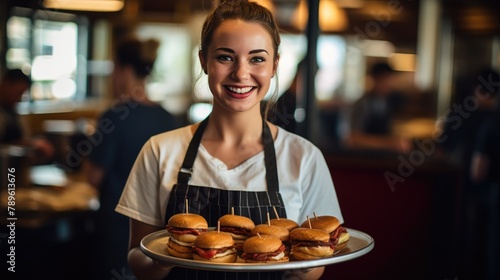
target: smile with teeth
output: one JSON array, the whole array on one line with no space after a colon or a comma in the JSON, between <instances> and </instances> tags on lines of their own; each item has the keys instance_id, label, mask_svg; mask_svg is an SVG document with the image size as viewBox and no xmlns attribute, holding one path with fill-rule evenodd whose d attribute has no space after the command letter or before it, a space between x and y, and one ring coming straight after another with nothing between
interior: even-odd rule
<instances>
[{"instance_id":1,"label":"smile with teeth","mask_svg":"<svg viewBox=\"0 0 500 280\"><path fill-rule=\"evenodd\" d=\"M233 87L228 86L227 89L235 93L242 94L243 94L247 93L253 89L253 87L245 87L241 88Z\"/></svg>"}]
</instances>

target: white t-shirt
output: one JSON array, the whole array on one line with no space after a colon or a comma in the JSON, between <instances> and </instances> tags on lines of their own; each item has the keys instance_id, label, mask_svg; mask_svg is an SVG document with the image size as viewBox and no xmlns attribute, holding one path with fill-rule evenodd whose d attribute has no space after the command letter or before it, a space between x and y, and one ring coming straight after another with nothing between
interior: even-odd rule
<instances>
[{"instance_id":1,"label":"white t-shirt","mask_svg":"<svg viewBox=\"0 0 500 280\"><path fill-rule=\"evenodd\" d=\"M153 136L143 147L132 169L117 207L116 211L135 220L160 227L165 227L165 211L171 190L177 182L177 175L184 159L187 148L193 136L191 125ZM288 218L296 221L300 224L313 215L335 215L343 224L343 219L337 197L328 167L320 150L307 140L283 129L279 128L274 144L276 153L279 187L279 191L284 202ZM201 144L193 166L193 172L189 185L212 187L226 190L247 191L267 191L263 150L236 167L228 170L226 165L218 159L211 156Z\"/></svg>"}]
</instances>

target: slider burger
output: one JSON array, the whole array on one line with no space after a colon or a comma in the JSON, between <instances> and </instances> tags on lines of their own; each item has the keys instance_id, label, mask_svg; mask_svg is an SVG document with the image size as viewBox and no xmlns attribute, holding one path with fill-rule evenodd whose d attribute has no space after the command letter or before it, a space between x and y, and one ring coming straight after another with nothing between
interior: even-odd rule
<instances>
[{"instance_id":1,"label":"slider burger","mask_svg":"<svg viewBox=\"0 0 500 280\"><path fill-rule=\"evenodd\" d=\"M261 235L271 235L277 237L282 241L285 246L285 253L287 256L290 251L289 236L289 230L283 227L264 224L259 224L261 225L256 225L251 231L250 235L252 236Z\"/></svg>"},{"instance_id":2,"label":"slider burger","mask_svg":"<svg viewBox=\"0 0 500 280\"><path fill-rule=\"evenodd\" d=\"M334 247L330 240L330 235L326 231L318 229L302 228L298 228L290 231L290 241L292 245L291 252L291 256L296 260L307 260L324 258L332 256L334 251Z\"/></svg>"},{"instance_id":3,"label":"slider burger","mask_svg":"<svg viewBox=\"0 0 500 280\"><path fill-rule=\"evenodd\" d=\"M330 235L330 240L334 245L336 251L340 250L347 246L350 236L346 229L340 225L339 221L336 217L332 216L318 216L310 219L302 223L300 227L309 228L309 220L310 222L311 228L316 229L321 229L327 231Z\"/></svg>"},{"instance_id":4,"label":"slider burger","mask_svg":"<svg viewBox=\"0 0 500 280\"><path fill-rule=\"evenodd\" d=\"M201 215L188 213L181 213L171 216L166 227L166 228L170 234L169 240L167 244L166 250L170 255L181 258L190 259L192 258L192 247L194 244L195 239L203 233L207 232L208 228L207 221Z\"/></svg>"},{"instance_id":5,"label":"slider burger","mask_svg":"<svg viewBox=\"0 0 500 280\"><path fill-rule=\"evenodd\" d=\"M237 252L234 246L234 242L231 236L227 233L214 231L210 231L202 234L195 239L193 248L193 259L195 260L211 262L222 263L234 263L237 258Z\"/></svg>"},{"instance_id":6,"label":"slider burger","mask_svg":"<svg viewBox=\"0 0 500 280\"><path fill-rule=\"evenodd\" d=\"M285 218L281 218L277 219L271 219L269 222L270 224L274 226L278 226L286 228L289 231L299 227L299 224L293 220Z\"/></svg>"},{"instance_id":7,"label":"slider burger","mask_svg":"<svg viewBox=\"0 0 500 280\"><path fill-rule=\"evenodd\" d=\"M241 256L245 261L247 263L259 263L282 262L286 262L290 259L284 254L285 247L281 240L278 237L270 235L257 235L249 238L244 242L243 247L243 253Z\"/></svg>"},{"instance_id":8,"label":"slider burger","mask_svg":"<svg viewBox=\"0 0 500 280\"><path fill-rule=\"evenodd\" d=\"M243 216L231 214L226 214L219 218L220 230L221 232L225 232L231 235L235 243L235 248L240 252L244 249L242 249L244 241L250 236L251 231L255 226L254 222L250 218Z\"/></svg>"}]
</instances>

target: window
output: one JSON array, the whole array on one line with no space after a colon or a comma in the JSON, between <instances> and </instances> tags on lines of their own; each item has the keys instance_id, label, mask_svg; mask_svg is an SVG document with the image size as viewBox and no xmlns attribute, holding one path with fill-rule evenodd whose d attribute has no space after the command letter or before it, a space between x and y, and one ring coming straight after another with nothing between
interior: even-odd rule
<instances>
[{"instance_id":1,"label":"window","mask_svg":"<svg viewBox=\"0 0 500 280\"><path fill-rule=\"evenodd\" d=\"M23 8L14 8L7 22L7 43L6 62L7 68L19 68L32 77L32 88L23 96L23 100L30 104L24 104L30 111L35 110L38 105L52 103L59 101L71 101L84 100L86 93L86 80L87 24L84 18L71 14L42 11L35 11Z\"/></svg>"},{"instance_id":2,"label":"window","mask_svg":"<svg viewBox=\"0 0 500 280\"><path fill-rule=\"evenodd\" d=\"M185 112L191 100L190 95L191 83L191 79L189 75L190 67L190 56L191 40L188 28L182 25L162 23L142 23L137 26L136 35L141 39L147 39L154 38L160 41L157 58L151 75L149 78L147 87L148 97L152 100L160 103L169 111L175 114L179 114Z\"/></svg>"}]
</instances>

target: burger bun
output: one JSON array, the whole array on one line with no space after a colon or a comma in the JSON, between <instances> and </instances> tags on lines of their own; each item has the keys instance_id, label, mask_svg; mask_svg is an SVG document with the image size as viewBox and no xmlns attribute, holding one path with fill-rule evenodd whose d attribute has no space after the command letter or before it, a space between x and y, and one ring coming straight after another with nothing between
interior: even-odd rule
<instances>
[{"instance_id":1,"label":"burger bun","mask_svg":"<svg viewBox=\"0 0 500 280\"><path fill-rule=\"evenodd\" d=\"M224 232L213 231L209 231L198 236L194 242L194 246L204 249L219 249L234 246L234 241L232 237L228 234Z\"/></svg>"},{"instance_id":2,"label":"burger bun","mask_svg":"<svg viewBox=\"0 0 500 280\"><path fill-rule=\"evenodd\" d=\"M283 241L287 241L289 237L289 230L283 227L264 224L262 224L254 227L251 232L251 236L254 236L258 234L263 235L270 235L278 237L279 239Z\"/></svg>"},{"instance_id":3,"label":"burger bun","mask_svg":"<svg viewBox=\"0 0 500 280\"><path fill-rule=\"evenodd\" d=\"M269 253L274 252L282 246L282 241L278 237L270 235L257 235L249 238L245 241L243 245L243 249L245 253Z\"/></svg>"},{"instance_id":4,"label":"burger bun","mask_svg":"<svg viewBox=\"0 0 500 280\"><path fill-rule=\"evenodd\" d=\"M337 229L340 225L340 221L336 217L332 216L324 215L326 216L318 216L305 221L299 227L306 228L321 229L326 231L330 233Z\"/></svg>"},{"instance_id":5,"label":"burger bun","mask_svg":"<svg viewBox=\"0 0 500 280\"><path fill-rule=\"evenodd\" d=\"M165 250L169 255L180 258L187 259L192 259L193 255L191 248L192 247L188 247L180 245L169 239L169 240L165 249Z\"/></svg>"},{"instance_id":6,"label":"burger bun","mask_svg":"<svg viewBox=\"0 0 500 280\"><path fill-rule=\"evenodd\" d=\"M178 213L170 217L168 221L168 225L174 227L178 228L195 229L206 229L208 228L208 224L206 220L203 216L197 214L187 213Z\"/></svg>"},{"instance_id":7,"label":"burger bun","mask_svg":"<svg viewBox=\"0 0 500 280\"><path fill-rule=\"evenodd\" d=\"M231 214L226 214L219 218L219 222L221 227L223 226L228 227L233 227L242 228L247 230L251 230L255 225L253 221L250 218L243 216Z\"/></svg>"},{"instance_id":8,"label":"burger bun","mask_svg":"<svg viewBox=\"0 0 500 280\"><path fill-rule=\"evenodd\" d=\"M292 230L290 233L289 239L293 241L293 240L308 241L314 241L329 242L330 238L330 236L328 232L320 229L302 228L303 227Z\"/></svg>"},{"instance_id":9,"label":"burger bun","mask_svg":"<svg viewBox=\"0 0 500 280\"><path fill-rule=\"evenodd\" d=\"M281 218L279 219L272 219L269 221L270 225L283 227L290 231L294 229L299 227L299 224L293 220L285 218Z\"/></svg>"}]
</instances>

